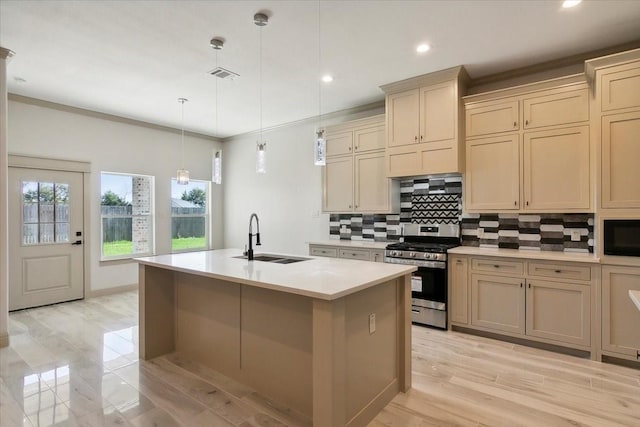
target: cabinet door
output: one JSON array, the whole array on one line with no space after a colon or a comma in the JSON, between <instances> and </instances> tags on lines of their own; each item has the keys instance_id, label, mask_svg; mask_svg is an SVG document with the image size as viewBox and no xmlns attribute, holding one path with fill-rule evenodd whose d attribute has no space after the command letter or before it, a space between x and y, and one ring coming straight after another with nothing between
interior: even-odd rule
<instances>
[{"instance_id":1,"label":"cabinet door","mask_svg":"<svg viewBox=\"0 0 640 427\"><path fill-rule=\"evenodd\" d=\"M391 147L418 143L419 134L419 106L420 98L419 89L408 91L390 95L386 98L388 136L387 139L387 145Z\"/></svg>"},{"instance_id":2,"label":"cabinet door","mask_svg":"<svg viewBox=\"0 0 640 427\"><path fill-rule=\"evenodd\" d=\"M590 285L585 285L539 280L527 280L526 301L526 335L558 341L562 343L578 345L588 347L590 343Z\"/></svg>"},{"instance_id":3,"label":"cabinet door","mask_svg":"<svg viewBox=\"0 0 640 427\"><path fill-rule=\"evenodd\" d=\"M572 128L528 133L524 133L524 150L523 154L524 176L524 208L530 210L550 210L563 211L567 209L579 209L586 210L590 209L590 159L589 130L587 126Z\"/></svg>"},{"instance_id":4,"label":"cabinet door","mask_svg":"<svg viewBox=\"0 0 640 427\"><path fill-rule=\"evenodd\" d=\"M466 257L451 256L449 263L449 283L450 295L449 299L450 321L462 324L468 324L468 261Z\"/></svg>"},{"instance_id":5,"label":"cabinet door","mask_svg":"<svg viewBox=\"0 0 640 427\"><path fill-rule=\"evenodd\" d=\"M627 356L633 360L640 360L640 312L631 300L628 293L629 290L640 290L640 268L632 267L606 266L602 266L602 346L604 350Z\"/></svg>"},{"instance_id":6,"label":"cabinet door","mask_svg":"<svg viewBox=\"0 0 640 427\"><path fill-rule=\"evenodd\" d=\"M584 122L589 120L589 95L587 87L576 90L568 90L565 88L549 91L535 96L523 99L523 110L524 120L523 127L525 130L547 126Z\"/></svg>"},{"instance_id":7,"label":"cabinet door","mask_svg":"<svg viewBox=\"0 0 640 427\"><path fill-rule=\"evenodd\" d=\"M323 212L348 212L353 210L353 156L328 158L323 173Z\"/></svg>"},{"instance_id":8,"label":"cabinet door","mask_svg":"<svg viewBox=\"0 0 640 427\"><path fill-rule=\"evenodd\" d=\"M354 132L354 153L376 150L383 150L385 147L385 128L383 124L382 126L359 129Z\"/></svg>"},{"instance_id":9,"label":"cabinet door","mask_svg":"<svg viewBox=\"0 0 640 427\"><path fill-rule=\"evenodd\" d=\"M376 262L384 262L384 250L371 250L371 261Z\"/></svg>"},{"instance_id":10,"label":"cabinet door","mask_svg":"<svg viewBox=\"0 0 640 427\"><path fill-rule=\"evenodd\" d=\"M502 132L516 131L519 130L519 108L518 100L514 98L504 99L504 100L484 102L473 105L469 105L465 107L466 132L466 138Z\"/></svg>"},{"instance_id":11,"label":"cabinet door","mask_svg":"<svg viewBox=\"0 0 640 427\"><path fill-rule=\"evenodd\" d=\"M524 278L518 278L472 274L471 277L472 325L515 334L525 334L525 301Z\"/></svg>"},{"instance_id":12,"label":"cabinet door","mask_svg":"<svg viewBox=\"0 0 640 427\"><path fill-rule=\"evenodd\" d=\"M326 143L327 155L328 157L332 156L350 154L352 153L353 139L353 132L347 131L348 132L330 133L326 135Z\"/></svg>"},{"instance_id":13,"label":"cabinet door","mask_svg":"<svg viewBox=\"0 0 640 427\"><path fill-rule=\"evenodd\" d=\"M466 210L486 211L501 210L515 210L519 209L520 173L519 146L518 136L514 134L466 141L466 171L465 183L466 193L464 199Z\"/></svg>"},{"instance_id":14,"label":"cabinet door","mask_svg":"<svg viewBox=\"0 0 640 427\"><path fill-rule=\"evenodd\" d=\"M389 192L390 184L389 180L386 176L385 159L385 152L378 152L369 154L362 154L354 156L355 162L355 211L360 212L385 212L390 209Z\"/></svg>"},{"instance_id":15,"label":"cabinet door","mask_svg":"<svg viewBox=\"0 0 640 427\"><path fill-rule=\"evenodd\" d=\"M606 116L602 118L602 208L640 208L640 169L639 165L640 153L640 111L636 112Z\"/></svg>"},{"instance_id":16,"label":"cabinet door","mask_svg":"<svg viewBox=\"0 0 640 427\"><path fill-rule=\"evenodd\" d=\"M456 137L457 123L457 113L458 103L456 93L456 82L452 81L441 84L420 88L420 129L419 142L423 143L447 140L454 140Z\"/></svg>"},{"instance_id":17,"label":"cabinet door","mask_svg":"<svg viewBox=\"0 0 640 427\"><path fill-rule=\"evenodd\" d=\"M602 93L601 100L601 107L603 112L607 112L611 111L640 106L640 63L636 63L615 67L610 72L604 72L601 78Z\"/></svg>"}]
</instances>

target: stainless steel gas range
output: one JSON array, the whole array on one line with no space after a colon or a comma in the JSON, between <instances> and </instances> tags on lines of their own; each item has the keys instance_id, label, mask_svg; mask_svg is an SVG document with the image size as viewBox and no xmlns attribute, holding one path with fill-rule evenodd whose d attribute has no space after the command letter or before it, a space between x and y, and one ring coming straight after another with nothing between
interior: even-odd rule
<instances>
[{"instance_id":1,"label":"stainless steel gas range","mask_svg":"<svg viewBox=\"0 0 640 427\"><path fill-rule=\"evenodd\" d=\"M459 225L431 224L405 224L403 228L403 241L387 245L385 252L385 262L412 265L418 266L418 270L412 274L412 319L413 323L444 329L447 329L447 285L448 281L447 264L447 250L460 245Z\"/></svg>"}]
</instances>

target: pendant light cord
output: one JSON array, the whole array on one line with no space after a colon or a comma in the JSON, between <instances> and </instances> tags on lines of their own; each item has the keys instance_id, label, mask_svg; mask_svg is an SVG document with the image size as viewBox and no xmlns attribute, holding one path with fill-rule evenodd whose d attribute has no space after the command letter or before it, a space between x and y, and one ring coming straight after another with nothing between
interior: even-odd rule
<instances>
[{"instance_id":1,"label":"pendant light cord","mask_svg":"<svg viewBox=\"0 0 640 427\"><path fill-rule=\"evenodd\" d=\"M321 58L321 17L320 10L321 12L320 4L320 0L317 0L317 12L318 20L317 24L318 36L318 76L316 77L318 80L318 118L319 122L318 127L318 132L322 132L322 122L321 103L322 99L321 94L321 63L322 65Z\"/></svg>"},{"instance_id":2,"label":"pendant light cord","mask_svg":"<svg viewBox=\"0 0 640 427\"><path fill-rule=\"evenodd\" d=\"M263 144L263 119L262 92L263 92L262 85L262 27L258 26L259 50L259 92L260 106L259 110L260 128L260 144Z\"/></svg>"},{"instance_id":3,"label":"pendant light cord","mask_svg":"<svg viewBox=\"0 0 640 427\"><path fill-rule=\"evenodd\" d=\"M181 122L182 123L181 128L181 141L182 161L182 165L181 169L184 169L184 105L185 99L181 97L180 101L182 105Z\"/></svg>"}]
</instances>

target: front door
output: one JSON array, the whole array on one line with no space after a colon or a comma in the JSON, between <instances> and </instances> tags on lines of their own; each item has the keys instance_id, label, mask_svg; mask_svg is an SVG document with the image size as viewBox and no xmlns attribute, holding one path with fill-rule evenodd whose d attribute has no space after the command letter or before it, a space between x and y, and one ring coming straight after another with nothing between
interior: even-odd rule
<instances>
[{"instance_id":1,"label":"front door","mask_svg":"<svg viewBox=\"0 0 640 427\"><path fill-rule=\"evenodd\" d=\"M9 167L9 311L83 298L84 294L83 208L84 204L83 173L51 170Z\"/></svg>"}]
</instances>

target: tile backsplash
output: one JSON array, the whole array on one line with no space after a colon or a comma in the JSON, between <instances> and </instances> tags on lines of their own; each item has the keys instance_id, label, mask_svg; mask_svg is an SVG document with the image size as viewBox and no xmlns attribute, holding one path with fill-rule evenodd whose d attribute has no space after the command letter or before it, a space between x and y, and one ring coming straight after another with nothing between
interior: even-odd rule
<instances>
[{"instance_id":1,"label":"tile backsplash","mask_svg":"<svg viewBox=\"0 0 640 427\"><path fill-rule=\"evenodd\" d=\"M461 226L462 245L493 248L510 248L514 249L574 252L594 253L594 213L565 214L469 214L465 213L462 217ZM571 241L572 233L579 233L579 241ZM479 236L479 229L483 229L483 235Z\"/></svg>"},{"instance_id":2,"label":"tile backsplash","mask_svg":"<svg viewBox=\"0 0 640 427\"><path fill-rule=\"evenodd\" d=\"M462 210L462 176L449 176L444 177L404 180L400 182L400 212L393 214L330 214L330 239L380 241L398 241L401 234L401 224L406 223L459 223Z\"/></svg>"}]
</instances>

